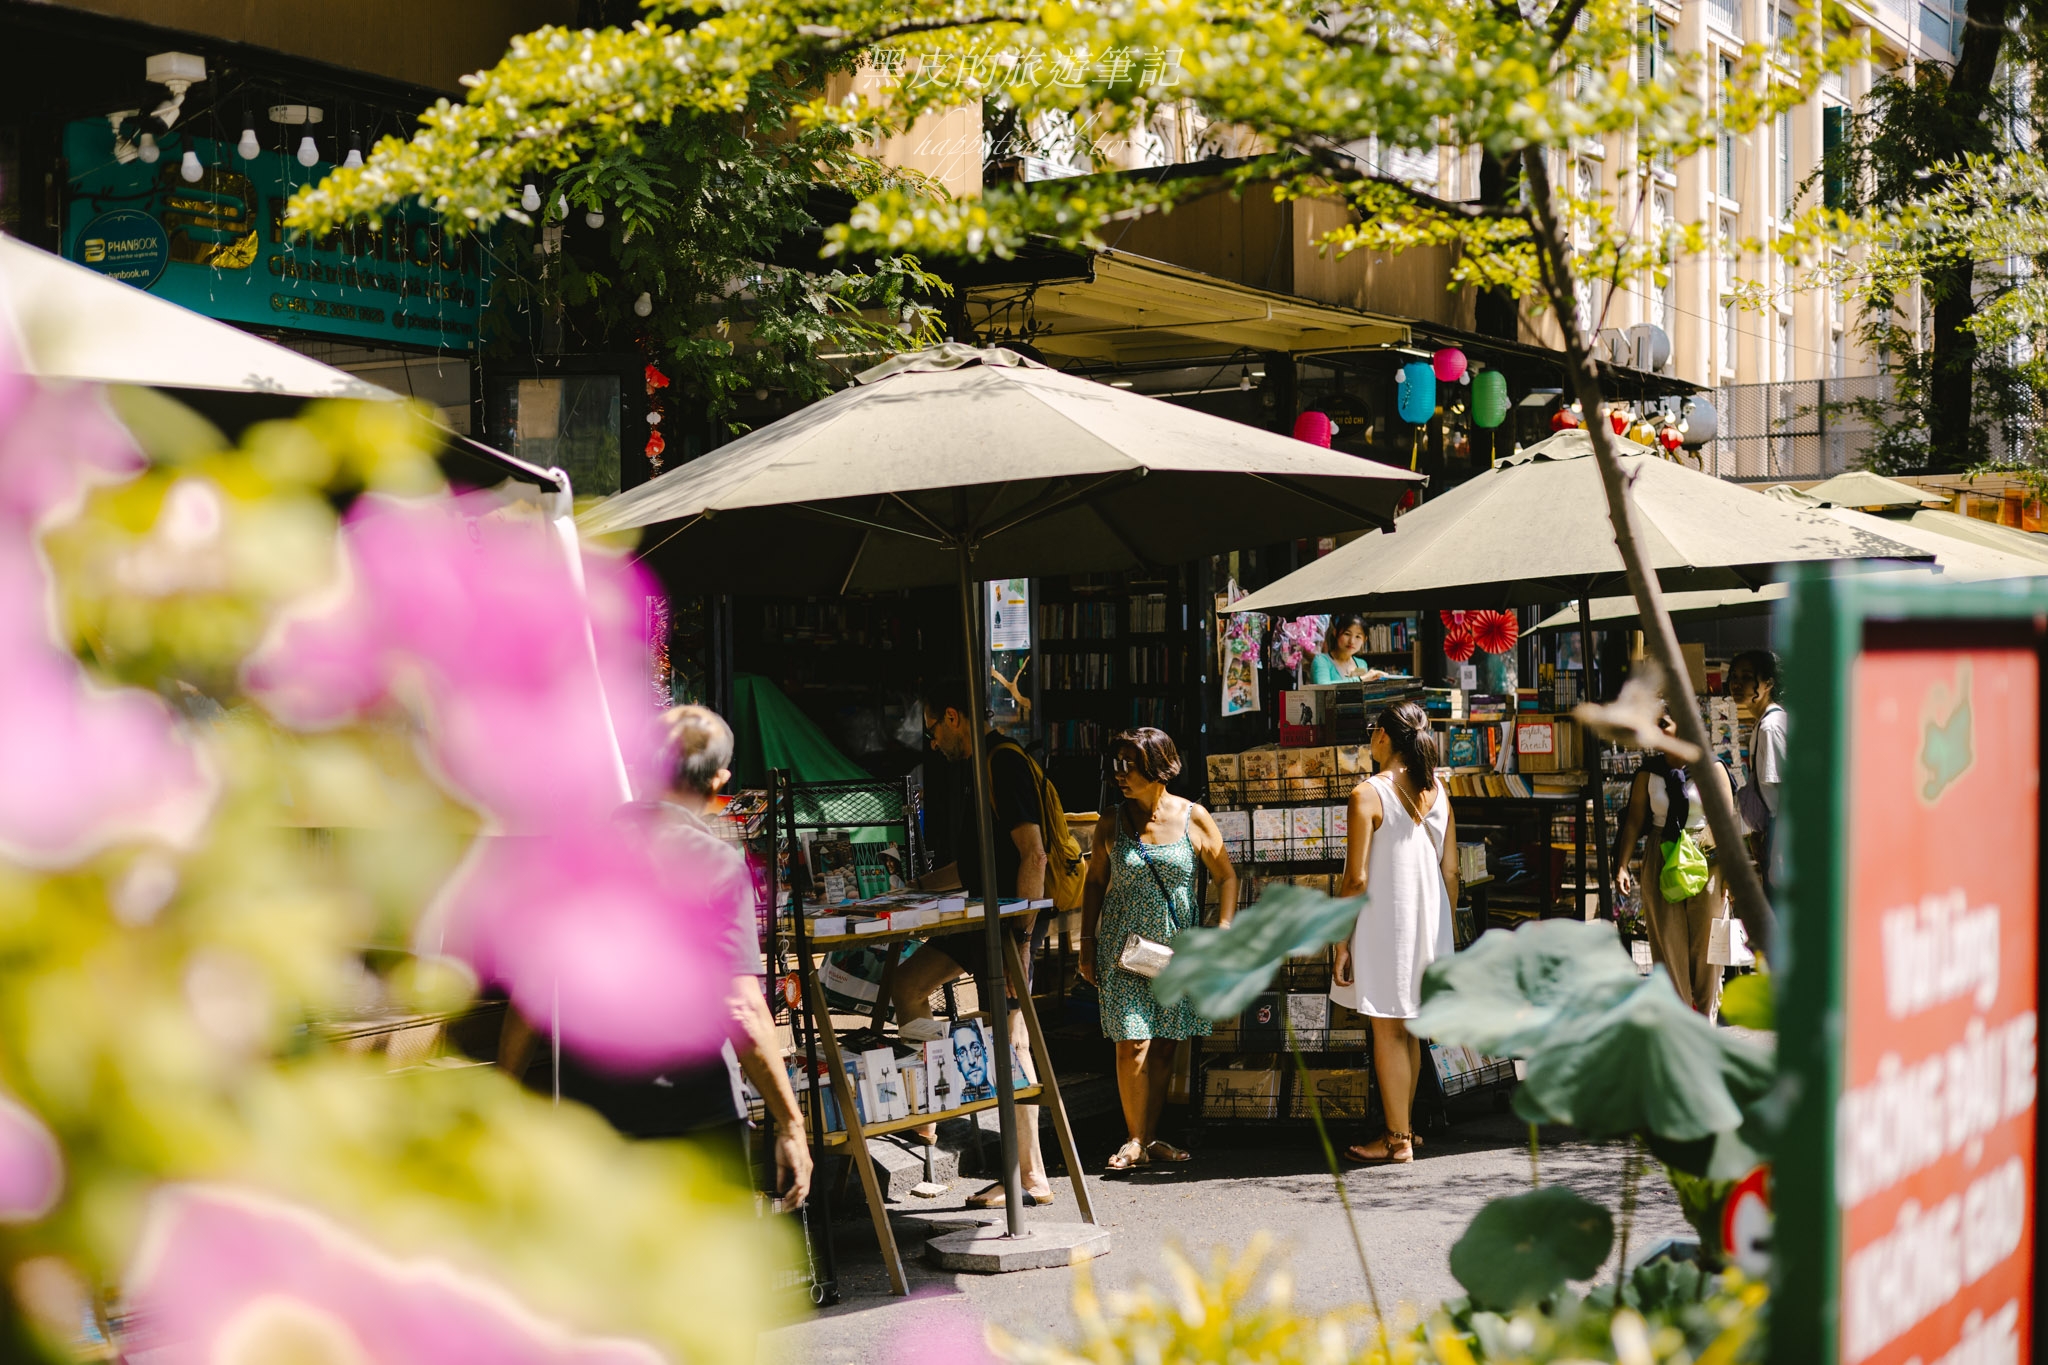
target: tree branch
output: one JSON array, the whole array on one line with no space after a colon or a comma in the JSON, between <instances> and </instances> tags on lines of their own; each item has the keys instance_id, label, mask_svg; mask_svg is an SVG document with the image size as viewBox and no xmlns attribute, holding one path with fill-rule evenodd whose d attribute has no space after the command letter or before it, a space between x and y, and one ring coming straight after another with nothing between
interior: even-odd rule
<instances>
[{"instance_id":1,"label":"tree branch","mask_svg":"<svg viewBox=\"0 0 2048 1365\"><path fill-rule=\"evenodd\" d=\"M1610 518L1651 656L1664 672L1665 695L1680 737L1705 753L1712 751L1707 727L1697 708L1671 695L1689 674L1657 579L1645 563L1625 475L1619 463L1611 427L1600 416L1604 397L1599 372L1577 313L1568 246L1541 148L1529 147L1522 154L1538 229L1535 234L1540 275L1562 331L1570 376L1582 410L1608 504ZM1744 854L1743 829L1728 789L1722 783L1702 781L1697 784L1737 915L1760 952L1768 954L1775 943L1775 917L1757 873Z\"/></svg>"}]
</instances>

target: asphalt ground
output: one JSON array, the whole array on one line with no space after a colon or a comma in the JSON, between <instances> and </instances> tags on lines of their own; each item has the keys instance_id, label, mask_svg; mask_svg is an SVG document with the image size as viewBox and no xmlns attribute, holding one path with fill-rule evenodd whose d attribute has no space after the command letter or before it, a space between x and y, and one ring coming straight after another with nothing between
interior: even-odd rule
<instances>
[{"instance_id":1,"label":"asphalt ground","mask_svg":"<svg viewBox=\"0 0 2048 1365\"><path fill-rule=\"evenodd\" d=\"M1320 1312L1365 1302L1365 1287L1339 1198L1313 1132L1304 1125L1247 1123L1174 1133L1169 1109L1168 1135L1196 1152L1185 1167L1104 1178L1101 1168L1123 1137L1120 1122L1105 1112L1076 1118L1077 1140L1098 1219L1113 1231L1112 1250L1088 1269L1102 1291L1165 1281L1164 1249L1175 1247L1204 1265L1215 1249L1237 1254L1260 1232L1269 1233L1292 1278L1294 1301L1303 1311ZM972 1365L983 1360L982 1323L992 1323L1022 1337L1074 1342L1078 1334L1072 1304L1077 1272L1069 1267L993 1276L938 1272L922 1263L920 1234L898 1221L911 1294L893 1298L857 1185L845 1214L834 1222L841 1302L763 1336L760 1361L842 1365ZM1345 1179L1383 1305L1430 1305L1460 1292L1448 1269L1448 1250L1486 1200L1530 1188L1528 1129L1506 1112L1483 1106L1430 1133L1413 1165L1348 1170ZM1561 1183L1619 1209L1625 1148L1545 1132L1538 1156L1543 1184ZM1690 1236L1669 1186L1653 1163L1642 1176L1629 1260L1666 1238ZM904 1216L958 1209L983 1180L966 1176L937 1200L909 1199L892 1208ZM1077 1221L1071 1183L1055 1162L1055 1203L1026 1211L1026 1221ZM1342 1131L1340 1144L1371 1135Z\"/></svg>"}]
</instances>

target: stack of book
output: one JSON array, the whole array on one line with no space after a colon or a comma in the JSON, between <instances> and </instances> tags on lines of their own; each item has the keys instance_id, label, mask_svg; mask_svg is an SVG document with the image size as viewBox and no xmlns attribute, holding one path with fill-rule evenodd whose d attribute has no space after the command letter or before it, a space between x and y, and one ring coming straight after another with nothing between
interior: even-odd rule
<instances>
[{"instance_id":1,"label":"stack of book","mask_svg":"<svg viewBox=\"0 0 2048 1365\"><path fill-rule=\"evenodd\" d=\"M871 1048L844 1058L844 1068L862 1125L871 1125L923 1115L940 1114L995 1097L995 1076L989 1060L996 1055L991 1028L986 1018L972 1017L951 1021L948 1037L921 1044L900 1042ZM817 1087L824 1109L824 1127L829 1131L843 1131L847 1125L835 1091L820 1074ZM784 1060L794 1090L807 1100L813 1079L801 1054ZM1013 1084L1020 1088L1036 1084L1035 1076L1013 1040L1009 1069Z\"/></svg>"},{"instance_id":2,"label":"stack of book","mask_svg":"<svg viewBox=\"0 0 2048 1365\"><path fill-rule=\"evenodd\" d=\"M942 896L913 891L893 893L847 904L805 906L806 933L813 938L925 930L948 924L979 921L983 914L983 902L960 893ZM1021 908L1042 910L1052 907L1051 899L1031 900L1004 899L999 903L1002 914Z\"/></svg>"}]
</instances>

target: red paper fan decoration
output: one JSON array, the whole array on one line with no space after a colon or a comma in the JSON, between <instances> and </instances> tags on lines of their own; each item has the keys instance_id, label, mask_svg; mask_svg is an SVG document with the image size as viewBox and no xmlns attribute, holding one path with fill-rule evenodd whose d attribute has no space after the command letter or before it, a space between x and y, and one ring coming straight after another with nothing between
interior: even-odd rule
<instances>
[{"instance_id":1,"label":"red paper fan decoration","mask_svg":"<svg viewBox=\"0 0 2048 1365\"><path fill-rule=\"evenodd\" d=\"M1466 632L1468 612L1460 611L1441 610L1439 614L1442 623L1447 633L1455 634Z\"/></svg>"},{"instance_id":2,"label":"red paper fan decoration","mask_svg":"<svg viewBox=\"0 0 2048 1365\"><path fill-rule=\"evenodd\" d=\"M1485 611L1474 614L1472 636L1479 648L1494 654L1506 653L1515 646L1519 633L1519 621L1515 613L1506 611Z\"/></svg>"},{"instance_id":3,"label":"red paper fan decoration","mask_svg":"<svg viewBox=\"0 0 2048 1365\"><path fill-rule=\"evenodd\" d=\"M1475 636L1468 631L1447 633L1444 642L1444 651L1446 658L1452 662L1461 664L1471 660L1477 644Z\"/></svg>"}]
</instances>

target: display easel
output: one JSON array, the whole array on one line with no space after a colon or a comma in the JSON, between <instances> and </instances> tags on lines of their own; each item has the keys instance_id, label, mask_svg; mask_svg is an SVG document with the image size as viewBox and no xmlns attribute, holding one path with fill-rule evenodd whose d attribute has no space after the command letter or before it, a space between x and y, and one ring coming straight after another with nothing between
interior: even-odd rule
<instances>
[{"instance_id":1,"label":"display easel","mask_svg":"<svg viewBox=\"0 0 2048 1365\"><path fill-rule=\"evenodd\" d=\"M785 770L776 770L770 777L770 866L783 849L793 850L789 914L778 920L778 939L786 932L800 983L799 1002L791 1011L793 1032L807 1062L806 1122L814 1154L845 1151L860 1178L894 1294L908 1295L908 1286L881 1189L867 1147L867 1138L976 1114L998 1103L992 1098L871 1124L861 1122L857 1097L847 1078L839 1038L816 966L817 954L853 947L881 948L887 964L870 1017L877 1034L886 1025L891 982L903 943L985 926L980 905L971 906L969 917L909 930L810 937L804 911L808 877L796 873L800 829L901 828L908 872L928 871L920 825L923 801L915 781L858 780L810 784L796 784ZM1077 1206L1084 1222L1095 1223L1078 1154L1030 991L1019 990L1018 999L1037 1083L1016 1088L1016 1100L1049 1105L1062 1155L1071 1176ZM836 1258L831 1247L829 1197L821 1182L816 1192L824 1256L824 1303L837 1300ZM845 1127L831 1132L825 1128L825 1108L815 1094L821 1053ZM1004 937L1005 966L1012 981L1026 980L1016 940ZM1032 912L1021 907L1002 916L1021 920Z\"/></svg>"}]
</instances>

